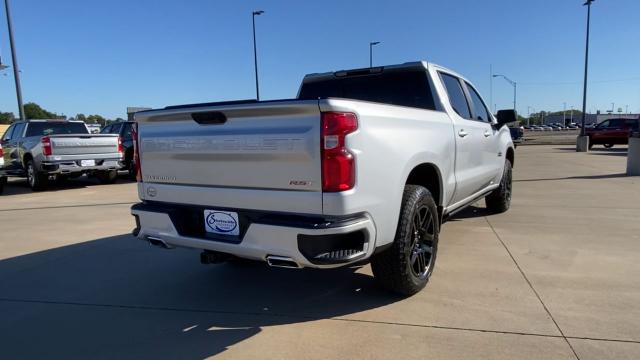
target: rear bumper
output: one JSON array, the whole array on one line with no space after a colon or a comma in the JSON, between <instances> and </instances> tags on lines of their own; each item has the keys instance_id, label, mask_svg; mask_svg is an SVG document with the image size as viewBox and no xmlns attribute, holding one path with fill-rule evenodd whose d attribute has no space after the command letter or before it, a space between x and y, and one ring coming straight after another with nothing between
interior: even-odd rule
<instances>
[{"instance_id":1,"label":"rear bumper","mask_svg":"<svg viewBox=\"0 0 640 360\"><path fill-rule=\"evenodd\" d=\"M158 239L171 246L193 248L222 252L245 258L266 261L267 256L288 257L300 267L329 268L342 266L366 259L371 256L375 248L375 226L370 216L366 214L338 217L318 217L302 215L248 210L230 209L225 210L238 212L240 223L240 236L234 237L207 234L204 230L204 207L159 203L139 203L132 207L131 212L136 218L136 228L133 233L141 240Z\"/></svg>"},{"instance_id":2,"label":"rear bumper","mask_svg":"<svg viewBox=\"0 0 640 360\"><path fill-rule=\"evenodd\" d=\"M49 174L60 174L84 172L97 171L120 170L123 166L123 161L119 158L114 159L105 159L95 160L96 164L95 166L81 166L81 160L46 161L41 163L41 170Z\"/></svg>"}]
</instances>

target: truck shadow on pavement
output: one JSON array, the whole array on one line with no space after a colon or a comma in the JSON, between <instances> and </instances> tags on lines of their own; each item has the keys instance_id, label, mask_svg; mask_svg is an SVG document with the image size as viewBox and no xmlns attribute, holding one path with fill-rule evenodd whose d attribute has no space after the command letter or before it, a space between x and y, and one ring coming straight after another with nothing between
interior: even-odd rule
<instances>
[{"instance_id":1,"label":"truck shadow on pavement","mask_svg":"<svg viewBox=\"0 0 640 360\"><path fill-rule=\"evenodd\" d=\"M97 186L101 184L96 179L83 176L77 179L55 180L50 180L47 190L44 192L54 192L75 189L86 188L92 186ZM20 195L34 193L29 186L26 179L20 179L17 178L9 180L4 189L2 196ZM136 182L130 179L126 176L120 175L118 178L117 183L123 183Z\"/></svg>"},{"instance_id":2,"label":"truck shadow on pavement","mask_svg":"<svg viewBox=\"0 0 640 360\"><path fill-rule=\"evenodd\" d=\"M599 155L614 156L627 156L628 151L628 147L610 148L606 148L598 146L593 148L589 150L589 154ZM566 147L568 148L555 148L556 150L560 150L572 152L576 152L575 148Z\"/></svg>"},{"instance_id":3,"label":"truck shadow on pavement","mask_svg":"<svg viewBox=\"0 0 640 360\"><path fill-rule=\"evenodd\" d=\"M612 174L591 175L579 176L562 177L552 178L545 178L527 179L523 179L513 180L513 182L532 182L545 181L568 180L592 180L607 179L620 178L627 177L626 173L616 173Z\"/></svg>"},{"instance_id":4,"label":"truck shadow on pavement","mask_svg":"<svg viewBox=\"0 0 640 360\"><path fill-rule=\"evenodd\" d=\"M229 347L261 333L265 327L339 317L391 304L402 299L378 288L371 276L357 272L358 267L330 270L295 270L268 268L262 263L233 263L205 266L198 263L198 252L184 249L165 250L152 247L128 235L120 235L10 258L0 261L0 311L3 315L0 324L0 358L163 358L200 359L223 352Z\"/></svg>"}]
</instances>

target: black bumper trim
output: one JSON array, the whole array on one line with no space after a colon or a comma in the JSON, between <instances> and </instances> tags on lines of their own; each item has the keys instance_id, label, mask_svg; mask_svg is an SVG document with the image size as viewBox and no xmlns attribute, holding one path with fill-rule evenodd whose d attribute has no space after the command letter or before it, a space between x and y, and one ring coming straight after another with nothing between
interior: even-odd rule
<instances>
[{"instance_id":1,"label":"black bumper trim","mask_svg":"<svg viewBox=\"0 0 640 360\"><path fill-rule=\"evenodd\" d=\"M363 213L344 216L316 216L300 214L278 212L229 208L214 206L188 205L148 201L132 205L131 210L161 213L169 214L174 226L180 235L225 242L240 243L250 225L258 224L316 230L336 228L350 225L368 219ZM237 212L240 224L240 236L213 235L206 233L204 223L204 213L207 209Z\"/></svg>"}]
</instances>

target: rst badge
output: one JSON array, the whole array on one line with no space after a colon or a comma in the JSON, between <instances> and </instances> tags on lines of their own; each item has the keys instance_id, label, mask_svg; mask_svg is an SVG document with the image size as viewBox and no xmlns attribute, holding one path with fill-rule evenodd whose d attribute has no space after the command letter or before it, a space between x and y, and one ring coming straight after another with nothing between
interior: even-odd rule
<instances>
[{"instance_id":1,"label":"rst badge","mask_svg":"<svg viewBox=\"0 0 640 360\"><path fill-rule=\"evenodd\" d=\"M239 235L239 227L238 214L235 212L231 212L212 210L204 210L205 228L206 232L217 234L237 236Z\"/></svg>"}]
</instances>

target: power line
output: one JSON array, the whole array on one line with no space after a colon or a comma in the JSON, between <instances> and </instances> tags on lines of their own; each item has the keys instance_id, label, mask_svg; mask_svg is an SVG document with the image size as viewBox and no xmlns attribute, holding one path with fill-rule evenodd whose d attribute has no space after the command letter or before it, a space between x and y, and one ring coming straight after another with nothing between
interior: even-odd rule
<instances>
[{"instance_id":1,"label":"power line","mask_svg":"<svg viewBox=\"0 0 640 360\"><path fill-rule=\"evenodd\" d=\"M580 84L582 81L559 81L557 82L520 82L517 84L528 85L573 85ZM640 81L640 77L631 77L627 78L616 79L600 80L596 80L587 82L591 84L598 83L604 83L623 82Z\"/></svg>"}]
</instances>

